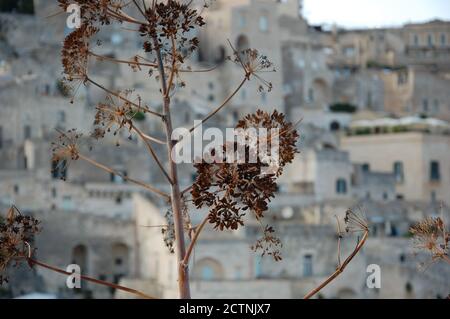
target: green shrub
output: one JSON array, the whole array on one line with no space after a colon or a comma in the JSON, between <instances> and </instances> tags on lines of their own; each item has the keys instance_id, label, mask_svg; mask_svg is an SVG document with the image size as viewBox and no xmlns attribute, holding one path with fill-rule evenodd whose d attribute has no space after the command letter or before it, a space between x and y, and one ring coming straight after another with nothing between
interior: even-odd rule
<instances>
[{"instance_id":1,"label":"green shrub","mask_svg":"<svg viewBox=\"0 0 450 319\"><path fill-rule=\"evenodd\" d=\"M330 111L338 113L352 113L356 112L357 108L357 107L351 104L347 103L337 103L330 106Z\"/></svg>"}]
</instances>

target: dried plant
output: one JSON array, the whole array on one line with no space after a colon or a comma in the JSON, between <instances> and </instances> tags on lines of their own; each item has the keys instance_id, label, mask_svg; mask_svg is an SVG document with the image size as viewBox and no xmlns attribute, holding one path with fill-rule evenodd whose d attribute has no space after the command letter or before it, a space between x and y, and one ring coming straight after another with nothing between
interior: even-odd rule
<instances>
[{"instance_id":1,"label":"dried plant","mask_svg":"<svg viewBox=\"0 0 450 319\"><path fill-rule=\"evenodd\" d=\"M40 225L40 221L32 216L22 214L17 207L12 206L8 211L4 219L0 213L0 286L8 281L7 270L9 266L18 267L24 263L30 267L37 266L66 275L71 275L73 274L35 259L35 248L32 247L35 235L39 233L41 229ZM131 293L143 298L150 299L154 298L137 290L89 277L84 275L80 275L81 279L86 281Z\"/></svg>"},{"instance_id":2,"label":"dried plant","mask_svg":"<svg viewBox=\"0 0 450 319\"><path fill-rule=\"evenodd\" d=\"M172 0L162 1L119 0L57 0L63 12L73 3L81 8L81 26L65 38L61 54L66 84L72 87L74 98L80 85L91 85L104 91L107 96L104 102L97 104L93 131L83 136L75 130L59 131L59 138L52 146L54 163L66 167L71 161L82 160L96 167L142 187L170 203L167 225L162 231L168 248L175 250L177 257L179 294L181 298L190 298L189 277L189 260L200 233L208 222L214 225L217 230L234 229L244 225L244 213L251 211L258 221L262 219L277 189L276 179L281 175L284 166L292 161L297 152L296 145L298 134L294 126L286 121L284 115L276 111L271 114L262 111L246 116L235 126L242 129L255 128L280 129L277 138L270 134L264 137L272 144L279 143L279 161L274 161L269 152L253 163L233 163L203 162L195 165L198 175L193 185L181 191L176 162L170 157L178 140L172 140L171 100L176 88L186 86L181 74L189 72L206 72L216 69L194 70L185 63L200 45L195 31L206 25L201 13L194 7L191 1ZM87 139L100 140L110 133L114 136L122 132L140 138L170 186L170 193L165 192L145 182L123 174L89 157L80 144ZM162 109L146 104L132 89L120 90L110 89L94 80L88 72L91 60L102 61L130 66L133 72L145 71L149 78L153 77L159 81ZM112 24L128 24L134 26L133 30L144 40L142 48L146 53L146 57L136 55L126 61L98 54L92 44L102 29ZM253 80L259 83L258 91L272 91L272 84L263 78L263 73L276 71L269 59L253 48L239 52L230 44L232 55L226 59L242 67L242 80L225 100L197 124L202 125L224 108L246 83ZM282 260L278 248L282 244L274 235L274 229L270 226L264 226L262 239L257 242L253 248L271 256L276 260ZM142 112L162 122L165 132L165 141L145 134L136 124L135 115ZM192 226L186 202L192 200L197 208L205 206L210 209L200 225ZM164 145L168 154L167 159L162 160L155 150L155 144ZM227 157L226 144L213 150L208 154L214 157L218 152ZM247 157L261 141L257 140L252 144L245 146ZM190 243L185 243L187 231ZM97 46L101 46L102 42L97 40ZM193 199L186 198L189 192ZM195 131L195 125L189 132ZM231 148L240 146L235 144Z\"/></svg>"},{"instance_id":3,"label":"dried plant","mask_svg":"<svg viewBox=\"0 0 450 319\"><path fill-rule=\"evenodd\" d=\"M40 230L39 221L32 217L21 214L16 207L12 206L8 211L5 218L0 216L0 284L9 281L5 273L9 264L13 263L15 267L19 266L21 261L21 256L31 255L30 245L33 241L34 235Z\"/></svg>"},{"instance_id":4,"label":"dried plant","mask_svg":"<svg viewBox=\"0 0 450 319\"><path fill-rule=\"evenodd\" d=\"M416 252L425 252L430 255L431 261L427 264L431 264L439 261L443 261L450 264L449 250L450 242L450 233L447 232L443 213L441 217L428 217L418 223L409 229L413 237L413 245ZM424 268L426 268L426 264L423 264ZM441 213L443 211L441 206Z\"/></svg>"},{"instance_id":5,"label":"dried plant","mask_svg":"<svg viewBox=\"0 0 450 319\"><path fill-rule=\"evenodd\" d=\"M282 259L281 255L280 248L282 248L282 243L280 239L274 235L275 231L272 226L266 225L264 229L262 238L258 239L256 243L251 248L256 252L261 250L261 256L269 255L272 256L275 261L281 261Z\"/></svg>"},{"instance_id":6,"label":"dried plant","mask_svg":"<svg viewBox=\"0 0 450 319\"><path fill-rule=\"evenodd\" d=\"M339 276L345 269L348 265L364 246L369 235L369 227L361 208L347 210L344 218L345 228L345 232L341 231L340 223L337 219L338 237L338 245L337 252L338 265L336 271L327 278L317 287L313 289L304 296L304 299L309 299L315 295ZM341 241L344 237L344 234L358 234L357 245L348 257L341 263ZM359 213L355 211L359 209Z\"/></svg>"},{"instance_id":7,"label":"dried plant","mask_svg":"<svg viewBox=\"0 0 450 319\"><path fill-rule=\"evenodd\" d=\"M188 265L190 256L199 234L207 222L214 224L217 230L236 229L244 224L243 218L246 211L252 211L258 220L262 219L277 189L276 180L281 174L284 166L294 158L298 136L294 126L286 122L283 114L276 112L270 114L260 111L239 121L237 128L279 128L280 161L275 165L268 154L254 163L231 163L203 162L195 165L198 174L194 184L181 192L176 165L170 156L166 166L154 150L154 143L165 145L169 155L177 142L172 140L171 97L176 86L183 87L185 83L181 77L181 73L209 70L195 70L185 65L186 61L199 46L199 39L191 31L203 27L205 22L198 10L194 8L190 1L154 1L149 5L139 1L105 1L59 0L61 8L65 10L71 3L79 4L82 14L82 26L66 37L61 55L66 78L72 85L91 84L105 91L107 95L105 102L98 104L94 123L95 127L90 136L98 141L109 133L116 135L124 129L131 139L134 134L145 143L146 148L171 186L170 195L146 183L127 176L122 176L129 181L139 185L169 201L171 206L166 215L167 227L162 228L165 243L171 251L175 248L179 262L179 291L182 298L190 298ZM132 90L120 91L111 90L93 80L88 71L90 58L110 62L128 64L134 72L146 70L151 78L156 70L155 78L159 81L163 107L162 113L142 102L140 97L132 98ZM128 23L137 26L137 31L143 39L143 49L150 58L135 55L131 60L120 60L96 54L91 45L93 38L103 27L115 23ZM254 48L239 52L230 44L233 54L227 59L243 67L243 78L235 90L216 108L201 121L199 125L207 121L227 105L245 83L254 79L260 83L259 90L271 91L273 85L262 77L262 72L274 72L273 65L266 56L261 55ZM62 132L58 142L54 146L54 160L66 164L71 160L84 160L100 169L113 173L119 173L83 154L77 143L79 136L72 131ZM166 139L162 141L147 135L135 125L134 117L137 112L147 113L160 119L165 127ZM184 194L190 191L194 205L198 208L206 206L210 209L201 225L192 226ZM267 226L264 230L264 240L258 241L255 247L280 260L279 251L267 252L265 245L276 246L280 244L273 235L273 227ZM209 153L221 152L226 156L226 144ZM140 16L134 17L127 13L132 6ZM192 242L186 247L185 232L190 236ZM262 169L273 168L272 174L262 174ZM247 145L246 152L254 151ZM273 136L266 136L270 141Z\"/></svg>"},{"instance_id":8,"label":"dried plant","mask_svg":"<svg viewBox=\"0 0 450 319\"><path fill-rule=\"evenodd\" d=\"M211 149L208 157L201 162L194 165L197 170L197 176L191 191L193 202L198 209L206 205L210 210L208 217L210 223L214 224L216 229L237 229L245 224L243 219L246 211L251 211L257 219L263 218L271 198L275 197L277 189L276 179L282 172L283 166L292 161L297 150L296 145L298 135L290 123L286 123L283 115L275 111L271 115L260 110L253 114L247 116L237 124L237 128L247 129L251 127L256 128L262 127L267 129L280 128L279 158L276 162L278 168L271 174L263 174L262 169L269 166L270 161L263 161L265 155L270 156L270 154L263 154L259 157L255 157L256 162L252 163L247 158L251 156L252 148L259 149L260 140L256 140L253 145L244 144L242 154L238 154L246 157L244 162L228 161L228 148L224 146ZM234 142L231 148L237 151L239 147L238 142ZM270 134L263 139L271 139ZM233 157L235 152L231 152Z\"/></svg>"}]
</instances>

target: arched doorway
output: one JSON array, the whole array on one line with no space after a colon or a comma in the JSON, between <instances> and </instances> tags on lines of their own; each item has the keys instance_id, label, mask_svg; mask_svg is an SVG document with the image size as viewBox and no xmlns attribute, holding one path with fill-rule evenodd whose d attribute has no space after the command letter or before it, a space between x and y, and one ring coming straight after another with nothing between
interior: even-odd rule
<instances>
[{"instance_id":1,"label":"arched doorway","mask_svg":"<svg viewBox=\"0 0 450 319\"><path fill-rule=\"evenodd\" d=\"M357 298L357 294L356 293L353 289L349 288L343 288L338 291L337 296L338 299L355 299Z\"/></svg>"},{"instance_id":2,"label":"arched doorway","mask_svg":"<svg viewBox=\"0 0 450 319\"><path fill-rule=\"evenodd\" d=\"M224 278L224 270L221 264L217 260L210 258L205 258L198 261L194 266L194 278L200 280L208 281L223 280Z\"/></svg>"},{"instance_id":3,"label":"arched doorway","mask_svg":"<svg viewBox=\"0 0 450 319\"><path fill-rule=\"evenodd\" d=\"M330 131L334 131L333 132L341 130L340 129L340 123L337 121L332 121L330 124Z\"/></svg>"},{"instance_id":4,"label":"arched doorway","mask_svg":"<svg viewBox=\"0 0 450 319\"><path fill-rule=\"evenodd\" d=\"M122 243L116 243L112 245L113 272L113 279L115 283L119 283L120 279L125 276L129 275L130 266L129 263L129 255L130 255L128 246Z\"/></svg>"},{"instance_id":5,"label":"arched doorway","mask_svg":"<svg viewBox=\"0 0 450 319\"><path fill-rule=\"evenodd\" d=\"M72 258L71 263L79 266L82 274L89 274L88 255L88 250L86 246L82 244L78 244L80 245L75 246L72 251Z\"/></svg>"},{"instance_id":6,"label":"arched doorway","mask_svg":"<svg viewBox=\"0 0 450 319\"><path fill-rule=\"evenodd\" d=\"M248 39L247 36L243 35L241 35L237 38L236 43L236 50L239 52L241 52L245 50L250 48L250 44Z\"/></svg>"}]
</instances>

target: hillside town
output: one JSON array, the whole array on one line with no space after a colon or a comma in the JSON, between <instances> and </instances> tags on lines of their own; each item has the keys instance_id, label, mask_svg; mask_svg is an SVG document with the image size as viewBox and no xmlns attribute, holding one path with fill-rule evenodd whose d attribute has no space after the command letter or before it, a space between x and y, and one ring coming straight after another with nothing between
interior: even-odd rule
<instances>
[{"instance_id":1,"label":"hillside town","mask_svg":"<svg viewBox=\"0 0 450 319\"><path fill-rule=\"evenodd\" d=\"M423 218L443 214L450 218L450 21L435 20L389 28L359 29L312 25L303 17L303 0L215 0L205 9L202 1L197 1L207 24L199 33L200 47L189 62L194 69L212 70L206 74L187 73L173 98L176 127L191 127L195 120L202 118L229 96L242 81L242 70L228 60L234 46L238 52L253 47L273 61L276 71L264 76L273 86L272 92L261 92L256 81L249 82L207 126L223 128L233 127L240 118L259 109L282 111L293 124L300 120L298 148L300 152L281 178L276 198L272 200L267 216L283 243L283 260L278 262L261 256L250 249L259 236L259 222L250 219L237 231L218 232L207 225L199 240L190 266L192 298L301 298L336 269L338 237L335 217L342 218L350 207L367 217L370 233L366 246L339 278L320 292L317 298L446 298L450 293L450 267L437 263L424 268L413 250L409 228ZM67 13L58 14L57 1L33 0L27 11L13 9L0 12L0 213L14 205L42 221L42 231L36 236L37 257L45 262L63 268L75 262L89 276L138 289L158 298L177 298L177 264L174 254L166 247L160 225L167 224L168 205L166 201L112 173L107 173L79 160L56 168L52 160L52 143L58 130L76 129L81 132L92 131L96 104L105 99L104 93L93 85L79 86L74 100L62 82L61 48L64 37L72 31L66 25ZM82 289L68 289L65 276L42 269L21 267L10 271L10 283L0 287L0 297L11 298L36 294L54 298L131 298L125 293L83 282ZM146 152L142 141L123 133L93 144L90 157L128 176L135 177L164 189L164 177ZM114 91L132 89L145 101L157 101L159 85L147 72L97 59L89 67L95 81ZM137 53L145 57L141 38L123 28L112 26L109 31L100 33L96 40L102 42L95 54L127 61ZM163 127L151 117L142 115L138 127L149 135L163 139ZM369 288L366 284L368 265L379 264L381 271L381 288ZM189 185L196 176L191 164L178 167L182 185ZM351 252L358 238L351 237L343 239L340 249L344 255ZM193 223L198 223L207 212L191 207ZM86 138L84 147L89 148L91 142Z\"/></svg>"}]
</instances>

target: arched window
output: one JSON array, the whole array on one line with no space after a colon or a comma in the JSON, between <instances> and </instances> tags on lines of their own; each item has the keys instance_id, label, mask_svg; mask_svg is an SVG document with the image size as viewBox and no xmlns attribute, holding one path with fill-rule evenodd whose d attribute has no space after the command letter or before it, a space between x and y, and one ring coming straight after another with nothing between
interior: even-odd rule
<instances>
[{"instance_id":1,"label":"arched window","mask_svg":"<svg viewBox=\"0 0 450 319\"><path fill-rule=\"evenodd\" d=\"M339 194L346 194L347 192L347 181L344 179L338 179L336 182L336 193Z\"/></svg>"},{"instance_id":2,"label":"arched window","mask_svg":"<svg viewBox=\"0 0 450 319\"><path fill-rule=\"evenodd\" d=\"M206 281L223 280L224 278L224 271L222 265L217 260L210 258L205 258L198 261L194 266L194 278Z\"/></svg>"},{"instance_id":3,"label":"arched window","mask_svg":"<svg viewBox=\"0 0 450 319\"><path fill-rule=\"evenodd\" d=\"M119 279L129 274L129 249L125 244L121 243L116 243L112 245L112 252L113 266L114 278L117 279L117 282L121 280Z\"/></svg>"}]
</instances>

